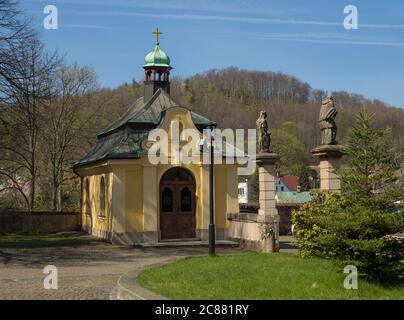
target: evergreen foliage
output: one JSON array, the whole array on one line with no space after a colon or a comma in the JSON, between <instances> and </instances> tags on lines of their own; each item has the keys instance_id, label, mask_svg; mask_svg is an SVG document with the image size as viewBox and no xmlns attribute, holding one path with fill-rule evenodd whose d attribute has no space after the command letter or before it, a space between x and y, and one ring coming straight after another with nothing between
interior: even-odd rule
<instances>
[{"instance_id":1,"label":"evergreen foliage","mask_svg":"<svg viewBox=\"0 0 404 320\"><path fill-rule=\"evenodd\" d=\"M388 129L376 129L372 121L373 116L365 111L358 113L357 121L353 127L346 151L348 158L345 163L345 167L340 171L343 188L342 193L313 192L313 199L292 213L292 221L295 225L295 235L303 256L318 256L336 259L342 267L349 264L357 266L360 274L373 278L383 279L402 278L404 274L404 240L392 240L386 236L404 231L404 211L397 206L397 201L403 198L403 188L396 184L394 178L394 172L399 163L398 156L391 143L391 135Z\"/></svg>"}]
</instances>

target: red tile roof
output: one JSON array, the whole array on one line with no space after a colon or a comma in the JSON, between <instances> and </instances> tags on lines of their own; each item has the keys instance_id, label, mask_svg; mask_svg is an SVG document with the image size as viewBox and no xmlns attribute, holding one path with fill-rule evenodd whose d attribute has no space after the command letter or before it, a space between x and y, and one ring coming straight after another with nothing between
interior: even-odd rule
<instances>
[{"instance_id":1,"label":"red tile roof","mask_svg":"<svg viewBox=\"0 0 404 320\"><path fill-rule=\"evenodd\" d=\"M298 177L296 176L290 175L287 175L283 176L277 176L275 179L275 183L276 183L280 180L286 185L290 192L291 191L297 191L298 181Z\"/></svg>"}]
</instances>

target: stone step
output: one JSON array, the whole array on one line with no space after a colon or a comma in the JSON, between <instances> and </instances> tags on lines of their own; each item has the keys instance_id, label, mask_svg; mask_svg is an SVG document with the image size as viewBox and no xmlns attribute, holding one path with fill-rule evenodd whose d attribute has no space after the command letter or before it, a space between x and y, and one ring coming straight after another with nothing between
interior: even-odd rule
<instances>
[{"instance_id":1,"label":"stone step","mask_svg":"<svg viewBox=\"0 0 404 320\"><path fill-rule=\"evenodd\" d=\"M143 243L135 244L136 247L144 248L157 247L178 247L191 246L189 247L196 246L206 246L206 248L209 244L208 241L194 240L190 240L186 241L182 239L181 240L177 240L163 241L156 243ZM239 243L235 241L227 240L216 240L216 246L238 247Z\"/></svg>"}]
</instances>

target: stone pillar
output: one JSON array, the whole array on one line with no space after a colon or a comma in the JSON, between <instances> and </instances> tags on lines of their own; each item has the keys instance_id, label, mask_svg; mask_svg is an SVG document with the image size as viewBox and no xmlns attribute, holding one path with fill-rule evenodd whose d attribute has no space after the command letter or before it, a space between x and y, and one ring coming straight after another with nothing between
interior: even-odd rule
<instances>
[{"instance_id":1,"label":"stone pillar","mask_svg":"<svg viewBox=\"0 0 404 320\"><path fill-rule=\"evenodd\" d=\"M275 163L279 160L279 156L274 153L261 153L256 156L256 161L258 166L259 180L259 200L260 208L258 212L258 216L257 221L259 225L262 248L262 252L279 252L279 217L276 205L275 194L276 196L275 179L276 174L275 169Z\"/></svg>"},{"instance_id":2,"label":"stone pillar","mask_svg":"<svg viewBox=\"0 0 404 320\"><path fill-rule=\"evenodd\" d=\"M313 155L319 158L320 162L319 169L320 167L320 189L326 191L336 192L340 192L341 188L341 183L339 178L336 172L339 169L342 162L341 160L344 153L343 150L343 146L339 145L322 145L312 150Z\"/></svg>"}]
</instances>

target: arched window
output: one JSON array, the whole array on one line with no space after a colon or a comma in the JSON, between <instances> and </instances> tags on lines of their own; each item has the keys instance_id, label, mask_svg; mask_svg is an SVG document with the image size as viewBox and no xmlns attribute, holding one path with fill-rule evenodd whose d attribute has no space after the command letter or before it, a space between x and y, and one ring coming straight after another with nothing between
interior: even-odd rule
<instances>
[{"instance_id":1,"label":"arched window","mask_svg":"<svg viewBox=\"0 0 404 320\"><path fill-rule=\"evenodd\" d=\"M180 195L180 206L181 212L191 212L192 210L192 193L188 187L185 187L181 190Z\"/></svg>"},{"instance_id":2,"label":"arched window","mask_svg":"<svg viewBox=\"0 0 404 320\"><path fill-rule=\"evenodd\" d=\"M162 192L162 211L165 212L173 212L173 193L171 188L170 187L166 187Z\"/></svg>"},{"instance_id":3,"label":"arched window","mask_svg":"<svg viewBox=\"0 0 404 320\"><path fill-rule=\"evenodd\" d=\"M89 215L91 215L91 209L90 192L90 183L89 178L86 178L85 181L85 213Z\"/></svg>"},{"instance_id":4,"label":"arched window","mask_svg":"<svg viewBox=\"0 0 404 320\"><path fill-rule=\"evenodd\" d=\"M101 217L105 217L105 207L106 195L105 197L106 191L105 178L103 177L101 177L100 184L100 215Z\"/></svg>"}]
</instances>

